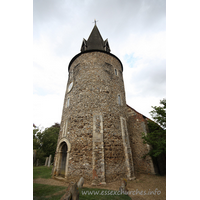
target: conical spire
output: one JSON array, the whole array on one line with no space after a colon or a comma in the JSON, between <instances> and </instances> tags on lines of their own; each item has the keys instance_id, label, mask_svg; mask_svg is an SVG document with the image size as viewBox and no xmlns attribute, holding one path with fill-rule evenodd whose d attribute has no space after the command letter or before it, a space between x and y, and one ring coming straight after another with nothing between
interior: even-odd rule
<instances>
[{"instance_id":1,"label":"conical spire","mask_svg":"<svg viewBox=\"0 0 200 200\"><path fill-rule=\"evenodd\" d=\"M96 25L95 25L87 41L88 50L95 49L104 50L103 48L103 44L104 42L100 33Z\"/></svg>"},{"instance_id":2,"label":"conical spire","mask_svg":"<svg viewBox=\"0 0 200 200\"><path fill-rule=\"evenodd\" d=\"M81 52L91 50L98 50L110 52L110 50L107 38L105 41L104 41L96 25L96 22L94 26L94 27L87 41L84 38L83 40L81 48Z\"/></svg>"}]
</instances>

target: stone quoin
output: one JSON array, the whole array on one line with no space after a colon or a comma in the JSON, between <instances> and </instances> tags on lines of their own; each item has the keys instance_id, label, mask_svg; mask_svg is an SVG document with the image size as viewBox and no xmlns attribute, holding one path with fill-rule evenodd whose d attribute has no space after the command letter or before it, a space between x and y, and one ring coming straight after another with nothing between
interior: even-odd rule
<instances>
[{"instance_id":1,"label":"stone quoin","mask_svg":"<svg viewBox=\"0 0 200 200\"><path fill-rule=\"evenodd\" d=\"M74 179L78 180L82 177L93 184L104 184L125 177L129 179L134 179L136 173L149 173L154 174L154 168L152 160L147 156L144 160L142 156L149 151L149 146L143 143L142 138L142 132L147 132L147 126L146 122L147 118L126 104L126 100L123 77L123 66L120 60L114 55L110 53L110 47L107 39L104 41L95 23L94 27L87 41L84 38L81 47L81 53L77 54L70 62L68 68L68 80L64 102L59 136L54 160L53 177L62 177L68 180Z\"/></svg>"}]
</instances>

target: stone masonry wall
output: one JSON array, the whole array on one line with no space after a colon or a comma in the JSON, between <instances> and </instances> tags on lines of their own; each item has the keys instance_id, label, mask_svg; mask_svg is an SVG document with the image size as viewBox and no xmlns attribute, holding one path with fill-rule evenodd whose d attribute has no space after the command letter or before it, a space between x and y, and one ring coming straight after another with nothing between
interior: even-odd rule
<instances>
[{"instance_id":1,"label":"stone masonry wall","mask_svg":"<svg viewBox=\"0 0 200 200\"><path fill-rule=\"evenodd\" d=\"M126 103L124 87L121 64L118 60L111 55L101 52L88 52L82 54L75 59L70 68L69 75L65 97L61 125L61 130L59 135L58 142L64 138L71 144L71 149L68 153L68 169L67 178L78 177L82 176L87 180L95 180L98 182L107 182L112 181L117 178L134 176L133 169L132 156L129 143L128 145L123 143L122 134L121 117L127 121L126 107ZM68 86L73 82L72 90L68 91ZM59 161L58 156L57 157L56 166L58 169ZM127 130L125 134L129 134Z\"/></svg>"},{"instance_id":2,"label":"stone masonry wall","mask_svg":"<svg viewBox=\"0 0 200 200\"><path fill-rule=\"evenodd\" d=\"M144 159L145 158L141 158L147 153L148 153L150 147L146 144L143 144L142 133L147 133L147 126L146 122L145 117L133 109L131 107L127 106L127 112L129 116L128 119L128 131L129 131L131 147L133 156L133 160L135 172L136 175L140 173L148 173L153 174L155 173L154 170L152 159L148 156Z\"/></svg>"}]
</instances>

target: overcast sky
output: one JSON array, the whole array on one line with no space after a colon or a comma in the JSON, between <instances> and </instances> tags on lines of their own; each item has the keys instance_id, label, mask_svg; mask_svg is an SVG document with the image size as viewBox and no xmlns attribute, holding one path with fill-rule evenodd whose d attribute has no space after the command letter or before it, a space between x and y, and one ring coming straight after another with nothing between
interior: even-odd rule
<instances>
[{"instance_id":1,"label":"overcast sky","mask_svg":"<svg viewBox=\"0 0 200 200\"><path fill-rule=\"evenodd\" d=\"M80 50L83 38L87 40L94 26L93 20L97 19L97 26L104 40L108 38L112 54L116 55L121 61L124 69L123 74L127 104L145 116L151 118L149 113L152 109L151 106L159 105L160 100L166 97L166 4L165 0L75 0L41 0L34 0L33 3L33 98L33 122L36 126L47 127L52 125L56 122L60 123L68 75L68 65L70 61L76 54L80 53Z\"/></svg>"}]
</instances>

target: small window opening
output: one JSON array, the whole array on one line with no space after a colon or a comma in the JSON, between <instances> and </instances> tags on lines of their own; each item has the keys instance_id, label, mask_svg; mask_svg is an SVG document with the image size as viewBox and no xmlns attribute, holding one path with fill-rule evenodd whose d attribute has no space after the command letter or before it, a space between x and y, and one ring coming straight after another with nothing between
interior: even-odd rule
<instances>
[{"instance_id":1,"label":"small window opening","mask_svg":"<svg viewBox=\"0 0 200 200\"><path fill-rule=\"evenodd\" d=\"M67 98L67 107L69 107L70 103L70 98Z\"/></svg>"},{"instance_id":2,"label":"small window opening","mask_svg":"<svg viewBox=\"0 0 200 200\"><path fill-rule=\"evenodd\" d=\"M115 69L115 75L117 75L117 69Z\"/></svg>"},{"instance_id":3,"label":"small window opening","mask_svg":"<svg viewBox=\"0 0 200 200\"><path fill-rule=\"evenodd\" d=\"M121 97L122 96L118 95L118 104L121 105Z\"/></svg>"}]
</instances>

